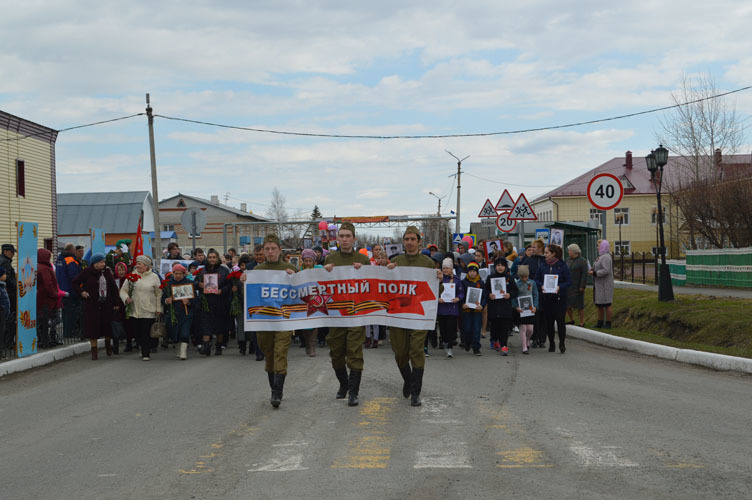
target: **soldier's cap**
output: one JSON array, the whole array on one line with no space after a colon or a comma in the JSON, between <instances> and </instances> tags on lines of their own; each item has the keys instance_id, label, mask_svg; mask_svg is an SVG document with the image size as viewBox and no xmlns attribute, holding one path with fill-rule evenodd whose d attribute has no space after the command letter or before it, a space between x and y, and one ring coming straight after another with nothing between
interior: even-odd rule
<instances>
[{"instance_id":1,"label":"soldier's cap","mask_svg":"<svg viewBox=\"0 0 752 500\"><path fill-rule=\"evenodd\" d=\"M407 234L411 233L416 235L419 241L420 241L422 237L420 232L417 227L413 226L408 226L405 231L403 235L403 239Z\"/></svg>"},{"instance_id":2,"label":"soldier's cap","mask_svg":"<svg viewBox=\"0 0 752 500\"><path fill-rule=\"evenodd\" d=\"M3 252L7 250L11 251L15 253L17 252L13 244L2 244L2 246L1 248Z\"/></svg>"},{"instance_id":3,"label":"soldier's cap","mask_svg":"<svg viewBox=\"0 0 752 500\"><path fill-rule=\"evenodd\" d=\"M264 238L263 242L264 246L267 243L273 243L277 245L281 248L281 242L277 235L275 234L267 234Z\"/></svg>"},{"instance_id":4,"label":"soldier's cap","mask_svg":"<svg viewBox=\"0 0 752 500\"><path fill-rule=\"evenodd\" d=\"M344 222L340 224L339 230L348 230L352 232L353 236L355 235L355 229L354 225L350 222Z\"/></svg>"}]
</instances>

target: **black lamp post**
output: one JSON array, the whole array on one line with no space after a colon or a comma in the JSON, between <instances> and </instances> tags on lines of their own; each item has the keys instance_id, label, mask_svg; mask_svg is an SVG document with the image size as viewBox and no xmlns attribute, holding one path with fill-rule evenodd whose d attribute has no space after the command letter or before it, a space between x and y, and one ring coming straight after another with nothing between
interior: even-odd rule
<instances>
[{"instance_id":1,"label":"black lamp post","mask_svg":"<svg viewBox=\"0 0 752 500\"><path fill-rule=\"evenodd\" d=\"M658 288L659 301L672 301L674 298L669 268L666 263L666 253L663 224L663 214L661 202L661 194L663 173L663 169L668 161L668 150L661 145L657 149L651 152L646 158L647 167L651 174L651 179L656 187L657 197L660 244L659 250L661 258L661 264L659 270L659 279ZM659 178L656 183L655 176L659 168L660 170Z\"/></svg>"}]
</instances>

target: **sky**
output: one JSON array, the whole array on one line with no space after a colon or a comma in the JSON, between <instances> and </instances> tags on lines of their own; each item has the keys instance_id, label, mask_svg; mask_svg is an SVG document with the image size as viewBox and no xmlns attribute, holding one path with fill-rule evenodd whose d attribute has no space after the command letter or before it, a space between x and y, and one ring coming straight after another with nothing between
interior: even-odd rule
<instances>
[{"instance_id":1,"label":"sky","mask_svg":"<svg viewBox=\"0 0 752 500\"><path fill-rule=\"evenodd\" d=\"M737 1L579 1L563 7L562 2L432 1L394 2L275 1L57 2L0 0L0 110L58 129L140 113L150 92L154 114L243 127L325 134L366 135L441 135L485 133L545 127L610 117L669 105L684 76L709 74L722 92L752 84L749 26L752 21L752 3ZM155 134L160 199L181 193L207 198L214 194L236 208L244 201L255 214L265 215L275 186L284 195L289 216L308 217L316 204L325 216L435 214L439 196L443 215L456 208L456 161L446 151L465 158L461 180L461 224L464 232L489 197L494 203L506 187L515 198L523 192L529 200L629 150L642 157L656 147L662 112L586 126L519 134L456 138L379 140L300 137L220 128L156 117ZM60 133L56 146L58 192L151 190L147 117L139 117ZM752 114L752 89L728 98L744 121Z\"/></svg>"}]
</instances>

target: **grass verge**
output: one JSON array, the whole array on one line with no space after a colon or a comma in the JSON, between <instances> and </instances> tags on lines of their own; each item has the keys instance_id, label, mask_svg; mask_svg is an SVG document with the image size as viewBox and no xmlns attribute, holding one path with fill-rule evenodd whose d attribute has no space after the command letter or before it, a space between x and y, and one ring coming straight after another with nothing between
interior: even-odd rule
<instances>
[{"instance_id":1,"label":"grass verge","mask_svg":"<svg viewBox=\"0 0 752 500\"><path fill-rule=\"evenodd\" d=\"M680 348L752 358L752 299L743 299L697 295L676 295L675 302L658 302L656 292L621 288L616 288L614 298L612 328L595 330L623 337ZM592 301L592 290L588 289L586 295L585 326L593 329L597 319L597 313Z\"/></svg>"}]
</instances>

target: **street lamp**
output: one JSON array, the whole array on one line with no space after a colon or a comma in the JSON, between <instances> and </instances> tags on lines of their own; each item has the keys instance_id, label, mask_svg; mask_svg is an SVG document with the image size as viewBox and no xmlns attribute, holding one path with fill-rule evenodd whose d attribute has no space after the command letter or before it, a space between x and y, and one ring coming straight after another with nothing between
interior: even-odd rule
<instances>
[{"instance_id":1,"label":"street lamp","mask_svg":"<svg viewBox=\"0 0 752 500\"><path fill-rule=\"evenodd\" d=\"M668 161L668 150L661 145L658 148L646 156L647 167L651 174L651 180L656 187L658 211L658 218L660 241L660 245L659 250L661 258L661 264L659 270L659 276L658 291L659 301L672 301L674 298L669 268L666 263L666 253L663 224L663 214L661 202L661 196L663 173L663 169ZM660 168L660 174L656 183L656 173Z\"/></svg>"},{"instance_id":2,"label":"street lamp","mask_svg":"<svg viewBox=\"0 0 752 500\"><path fill-rule=\"evenodd\" d=\"M436 198L437 198L438 202L437 215L439 218L441 215L441 202L442 200L446 195L444 197L440 197L436 194L432 192L428 192L428 194ZM438 228L436 231L436 235L437 243L441 240L441 220L439 220L438 222L437 220Z\"/></svg>"}]
</instances>

